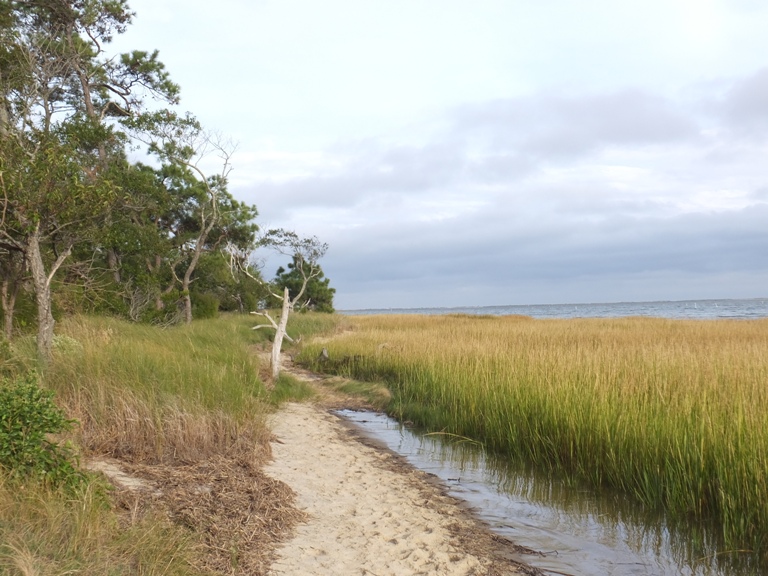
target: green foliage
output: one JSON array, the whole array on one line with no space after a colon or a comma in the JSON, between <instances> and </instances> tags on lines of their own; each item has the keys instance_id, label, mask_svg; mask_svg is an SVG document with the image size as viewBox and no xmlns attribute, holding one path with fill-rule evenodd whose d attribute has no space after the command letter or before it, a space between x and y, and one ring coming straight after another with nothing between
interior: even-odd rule
<instances>
[{"instance_id":1,"label":"green foliage","mask_svg":"<svg viewBox=\"0 0 768 576\"><path fill-rule=\"evenodd\" d=\"M20 290L17 296L14 308L13 323L14 330L18 332L27 332L36 327L37 323L36 311L36 307L33 294L28 291ZM54 305L54 314L58 313L58 307Z\"/></svg>"},{"instance_id":2,"label":"green foliage","mask_svg":"<svg viewBox=\"0 0 768 576\"><path fill-rule=\"evenodd\" d=\"M287 374L281 373L277 380L275 387L270 396L270 402L277 406L285 402L306 400L313 397L315 393L311 386L307 383L299 380L292 376Z\"/></svg>"},{"instance_id":3,"label":"green foliage","mask_svg":"<svg viewBox=\"0 0 768 576\"><path fill-rule=\"evenodd\" d=\"M70 428L72 423L56 405L53 400L53 392L39 388L34 374L11 381L4 379L0 387L0 466L10 476L19 478L34 477L48 484L74 487L83 481L84 475L73 465L73 454L68 447L56 444L48 439L46 435L60 433Z\"/></svg>"},{"instance_id":4,"label":"green foliage","mask_svg":"<svg viewBox=\"0 0 768 576\"><path fill-rule=\"evenodd\" d=\"M15 360L11 347L10 342L7 341L4 336L0 336L0 378L5 377L13 371Z\"/></svg>"},{"instance_id":5,"label":"green foliage","mask_svg":"<svg viewBox=\"0 0 768 576\"><path fill-rule=\"evenodd\" d=\"M194 318L199 319L208 319L217 317L219 309L219 300L213 294L203 293L194 297L192 301Z\"/></svg>"},{"instance_id":6,"label":"green foliage","mask_svg":"<svg viewBox=\"0 0 768 576\"><path fill-rule=\"evenodd\" d=\"M265 286L261 283L238 270L230 270L229 262L221 252L211 252L202 255L195 271L194 280L190 287L190 292L193 304L202 296L213 297L218 301L219 310L223 312L237 312L246 313L258 309L258 300L263 300L267 293ZM196 320L201 317L193 310L193 314Z\"/></svg>"},{"instance_id":7,"label":"green foliage","mask_svg":"<svg viewBox=\"0 0 768 576\"><path fill-rule=\"evenodd\" d=\"M306 288L296 304L303 311L311 311L327 313L334 313L333 298L336 290L329 285L330 280L326 278L319 265L315 265L315 273L306 280ZM292 262L288 264L288 270L282 267L278 268L273 284L276 288L276 292L280 293L287 287L289 291L289 297L293 300L300 291L305 281L299 263L301 258L295 255ZM279 304L273 301L269 303L276 308Z\"/></svg>"}]
</instances>

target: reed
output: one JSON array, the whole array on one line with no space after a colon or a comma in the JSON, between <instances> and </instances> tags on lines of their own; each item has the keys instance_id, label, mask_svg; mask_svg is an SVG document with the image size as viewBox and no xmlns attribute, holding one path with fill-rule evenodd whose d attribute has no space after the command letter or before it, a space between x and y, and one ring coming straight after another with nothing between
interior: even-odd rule
<instances>
[{"instance_id":1,"label":"reed","mask_svg":"<svg viewBox=\"0 0 768 576\"><path fill-rule=\"evenodd\" d=\"M318 353L323 346L330 352L329 371L361 379L385 380L394 394L388 411L427 427L478 439L490 450L589 481L596 487L608 486L621 489L649 507L662 508L678 518L714 519L721 527L726 546L733 549L749 548L766 557L768 548L768 321L689 321L640 318L607 319L535 320L525 317L451 316L362 316L349 319L351 329L330 341L306 346L301 357L321 368Z\"/></svg>"}]
</instances>

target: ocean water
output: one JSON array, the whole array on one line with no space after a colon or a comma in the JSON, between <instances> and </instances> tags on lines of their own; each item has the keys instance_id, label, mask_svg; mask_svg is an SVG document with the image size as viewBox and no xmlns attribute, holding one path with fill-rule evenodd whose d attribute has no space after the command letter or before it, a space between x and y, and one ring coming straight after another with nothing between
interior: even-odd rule
<instances>
[{"instance_id":1,"label":"ocean water","mask_svg":"<svg viewBox=\"0 0 768 576\"><path fill-rule=\"evenodd\" d=\"M752 319L768 317L768 297L764 298L638 302L599 303L579 304L504 305L492 306L437 308L402 308L343 310L338 312L350 315L390 314L424 314L431 315L454 314L501 315L524 315L536 318L603 318L637 316L679 319Z\"/></svg>"}]
</instances>

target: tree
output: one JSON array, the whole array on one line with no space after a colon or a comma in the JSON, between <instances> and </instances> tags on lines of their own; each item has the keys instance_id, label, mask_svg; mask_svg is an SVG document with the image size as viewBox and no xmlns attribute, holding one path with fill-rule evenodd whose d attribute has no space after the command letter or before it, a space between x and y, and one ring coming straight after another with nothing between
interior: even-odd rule
<instances>
[{"instance_id":1,"label":"tree","mask_svg":"<svg viewBox=\"0 0 768 576\"><path fill-rule=\"evenodd\" d=\"M334 313L333 298L336 290L329 285L330 280L324 276L322 269L318 266L317 274L308 279L303 293L296 303L297 308L303 311L309 310L319 312ZM296 255L288 265L288 270L282 267L278 268L273 284L277 288L276 292L281 292L287 287L292 298L301 291L304 284L304 278L301 272L301 264Z\"/></svg>"},{"instance_id":2,"label":"tree","mask_svg":"<svg viewBox=\"0 0 768 576\"><path fill-rule=\"evenodd\" d=\"M14 247L7 245L0 249L0 289L0 304L3 310L3 334L7 340L11 340L13 335L13 322L17 297L23 285L26 275L26 268L22 252Z\"/></svg>"},{"instance_id":3,"label":"tree","mask_svg":"<svg viewBox=\"0 0 768 576\"><path fill-rule=\"evenodd\" d=\"M253 221L257 215L256 208L235 200L227 189L227 180L232 168L230 161L234 146L224 142L217 135L206 132L191 114L182 116L166 111L138 119L128 123L149 146L149 151L157 155L164 163L160 172L169 197L169 210L158 218L173 246L169 267L173 280L165 290L168 294L176 284L180 287L184 321L188 323L192 321L192 304L190 290L196 268L203 254L230 245L246 251L253 248L257 226ZM208 176L201 167L202 160L213 153L219 156L221 168L220 173Z\"/></svg>"},{"instance_id":4,"label":"tree","mask_svg":"<svg viewBox=\"0 0 768 576\"><path fill-rule=\"evenodd\" d=\"M88 242L100 223L108 222L120 186L111 177L110 167L114 161L124 161L125 135L117 127L116 120L142 112L143 95L150 94L172 103L178 100L178 87L170 81L156 53L134 52L115 59L106 57L103 47L111 41L113 34L122 33L133 17L124 0L41 0L34 2L5 2L0 9L0 170L2 174L0 206L0 240L7 264L20 257L29 269L38 311L38 353L44 361L50 358L54 326L51 292L53 277L72 253L75 243Z\"/></svg>"},{"instance_id":5,"label":"tree","mask_svg":"<svg viewBox=\"0 0 768 576\"><path fill-rule=\"evenodd\" d=\"M87 238L93 214L90 210L110 201L111 184L100 180L92 181L86 177L76 157L76 152L67 137L56 132L37 134L26 150L10 139L6 139L0 169L3 173L0 228L0 237L7 253L6 270L21 259L27 263L34 289L37 311L38 332L37 343L39 355L44 361L50 358L54 325L52 309L51 287L54 276L71 253L75 242ZM20 267L10 268L14 272L13 289L18 291ZM11 298L3 298L7 314L12 313ZM6 327L11 323L12 318L6 315Z\"/></svg>"},{"instance_id":6,"label":"tree","mask_svg":"<svg viewBox=\"0 0 768 576\"><path fill-rule=\"evenodd\" d=\"M280 356L283 339L293 340L286 332L287 324L290 312L296 308L306 290L308 283L322 273L318 263L327 251L328 245L319 241L317 237L302 238L294 232L280 229L271 229L258 241L258 246L268 248L292 257L295 270L301 279L301 285L294 295L290 295L288 286L284 287L281 293L271 290L269 295L281 304L281 312L277 320L265 310L250 313L268 319L269 325L257 325L252 329L271 328L275 330L270 360L272 386L279 376L280 370ZM261 281L253 271L253 253L229 247L232 269L240 271L255 280Z\"/></svg>"}]
</instances>

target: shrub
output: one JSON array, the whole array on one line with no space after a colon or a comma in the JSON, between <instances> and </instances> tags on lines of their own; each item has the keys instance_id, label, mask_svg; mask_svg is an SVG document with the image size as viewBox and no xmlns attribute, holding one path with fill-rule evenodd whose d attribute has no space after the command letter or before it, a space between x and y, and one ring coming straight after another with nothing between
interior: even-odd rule
<instances>
[{"instance_id":1,"label":"shrub","mask_svg":"<svg viewBox=\"0 0 768 576\"><path fill-rule=\"evenodd\" d=\"M211 294L204 293L194 295L192 300L193 310L193 317L196 319L216 318L218 316L219 304L219 299Z\"/></svg>"},{"instance_id":2,"label":"shrub","mask_svg":"<svg viewBox=\"0 0 768 576\"><path fill-rule=\"evenodd\" d=\"M10 343L2 336L0 336L0 377L1 377L10 373L14 363L14 359Z\"/></svg>"},{"instance_id":3,"label":"shrub","mask_svg":"<svg viewBox=\"0 0 768 576\"><path fill-rule=\"evenodd\" d=\"M38 386L34 373L13 380L3 379L0 383L0 466L9 476L19 478L37 477L50 485L75 487L85 478L84 474L77 469L73 463L74 457L70 448L54 443L48 439L48 434L55 434L68 430L73 422L65 417L64 412L53 402L53 392L42 389Z\"/></svg>"}]
</instances>

